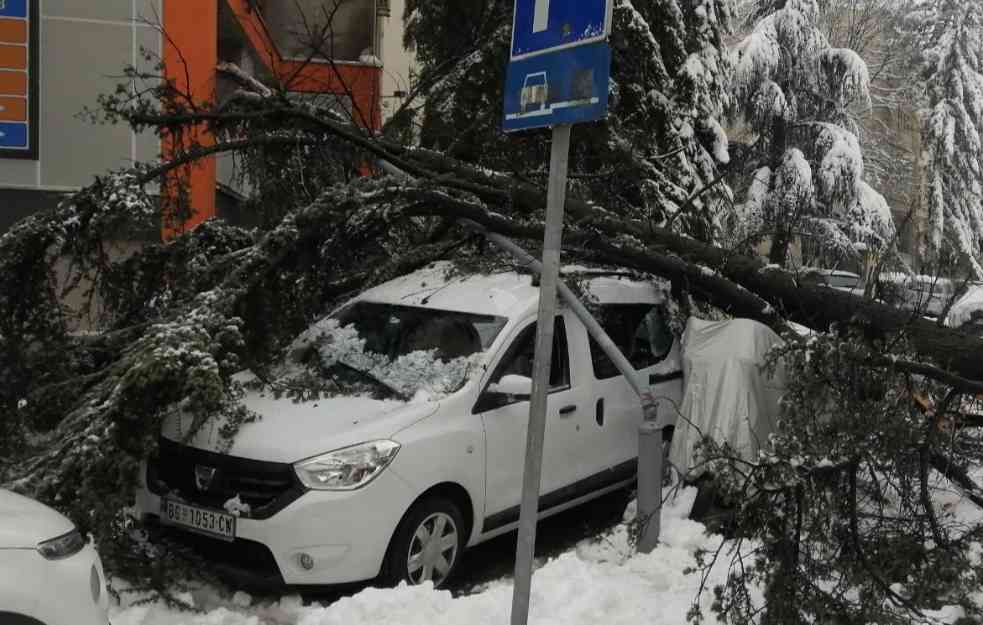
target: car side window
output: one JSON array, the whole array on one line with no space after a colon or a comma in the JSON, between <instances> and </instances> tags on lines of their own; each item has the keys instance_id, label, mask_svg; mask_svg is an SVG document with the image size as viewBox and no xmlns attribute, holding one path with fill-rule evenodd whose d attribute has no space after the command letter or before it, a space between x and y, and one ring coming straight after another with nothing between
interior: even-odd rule
<instances>
[{"instance_id":1,"label":"car side window","mask_svg":"<svg viewBox=\"0 0 983 625\"><path fill-rule=\"evenodd\" d=\"M638 304L624 305L602 305L599 321L604 329L627 358L634 368L643 369L654 365L663 360L670 352L674 339L667 320L667 314L663 306L647 304ZM606 379L617 377L621 373L592 337L589 342L594 373L597 379Z\"/></svg>"},{"instance_id":2,"label":"car side window","mask_svg":"<svg viewBox=\"0 0 983 625\"><path fill-rule=\"evenodd\" d=\"M522 331L514 341L492 377L491 383L496 383L506 375L517 375L532 378L535 351L536 323L533 323ZM562 317L556 316L554 328L553 351L550 378L550 390L570 386L569 356L564 323Z\"/></svg>"},{"instance_id":3,"label":"car side window","mask_svg":"<svg viewBox=\"0 0 983 625\"><path fill-rule=\"evenodd\" d=\"M523 329L515 339L496 368L490 380L489 385L498 383L505 375L515 375L531 378L533 374L533 367L535 352L536 322ZM553 392L570 387L570 361L565 326L562 317L557 316L555 320L549 391ZM479 400L474 409L476 413L522 401L528 401L528 397L516 397L510 400L492 399L492 395L486 391Z\"/></svg>"}]
</instances>

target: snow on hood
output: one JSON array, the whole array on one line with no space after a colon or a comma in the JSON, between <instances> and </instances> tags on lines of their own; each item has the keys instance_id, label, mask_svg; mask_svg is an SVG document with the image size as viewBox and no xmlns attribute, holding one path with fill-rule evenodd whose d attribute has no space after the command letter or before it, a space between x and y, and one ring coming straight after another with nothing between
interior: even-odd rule
<instances>
[{"instance_id":1,"label":"snow on hood","mask_svg":"<svg viewBox=\"0 0 983 625\"><path fill-rule=\"evenodd\" d=\"M66 517L44 504L4 489L0 489L0 549L36 548L39 543L66 534L75 527Z\"/></svg>"},{"instance_id":2,"label":"snow on hood","mask_svg":"<svg viewBox=\"0 0 983 625\"><path fill-rule=\"evenodd\" d=\"M298 403L287 397L276 398L270 393L248 392L242 403L260 417L257 421L243 425L230 443L219 434L224 421L217 417L206 422L190 440L184 440L191 425L190 417L178 415L166 418L161 432L166 438L198 448L256 460L291 463L333 450L372 440L392 438L399 431L433 414L440 404L432 401L405 402L353 396L337 397Z\"/></svg>"}]
</instances>

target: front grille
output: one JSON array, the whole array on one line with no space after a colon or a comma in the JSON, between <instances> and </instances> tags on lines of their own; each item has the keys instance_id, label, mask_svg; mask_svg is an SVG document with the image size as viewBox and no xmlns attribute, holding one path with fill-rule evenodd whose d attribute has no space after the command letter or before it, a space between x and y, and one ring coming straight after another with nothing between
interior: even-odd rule
<instances>
[{"instance_id":1,"label":"front grille","mask_svg":"<svg viewBox=\"0 0 983 625\"><path fill-rule=\"evenodd\" d=\"M179 531L172 528L155 524L151 526L154 537L191 550L208 563L211 568L220 576L242 588L272 589L282 587L284 583L280 570L270 549L261 543L240 538L232 542L217 540L194 533Z\"/></svg>"},{"instance_id":2,"label":"front grille","mask_svg":"<svg viewBox=\"0 0 983 625\"><path fill-rule=\"evenodd\" d=\"M262 519L270 517L303 494L304 489L290 464L252 460L197 449L162 438L159 442L159 454L148 462L147 481L149 489L156 494L176 496L187 502L211 508L222 509L227 501L238 496L242 502L249 505L251 511L242 513L243 517ZM196 468L214 469L214 475L203 483L196 479Z\"/></svg>"}]
</instances>

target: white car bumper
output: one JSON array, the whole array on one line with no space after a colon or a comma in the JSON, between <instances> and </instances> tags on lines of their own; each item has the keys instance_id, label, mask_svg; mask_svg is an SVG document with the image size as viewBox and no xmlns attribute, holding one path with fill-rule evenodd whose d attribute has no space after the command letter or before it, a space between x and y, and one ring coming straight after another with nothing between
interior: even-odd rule
<instances>
[{"instance_id":1,"label":"white car bumper","mask_svg":"<svg viewBox=\"0 0 983 625\"><path fill-rule=\"evenodd\" d=\"M379 575L390 539L403 514L413 501L411 489L394 471L385 471L363 489L343 492L308 491L281 510L266 519L239 518L236 523L236 542L229 543L218 539L197 536L176 528L170 528L180 540L188 539L208 560L215 560L219 568L246 583L296 586L341 584L371 580ZM160 498L144 486L138 491L137 508L144 521L159 517ZM263 548L269 551L282 580L264 570ZM302 553L314 560L310 569L301 565ZM248 551L254 555L244 561L239 556Z\"/></svg>"},{"instance_id":2,"label":"white car bumper","mask_svg":"<svg viewBox=\"0 0 983 625\"><path fill-rule=\"evenodd\" d=\"M4 613L30 617L47 625L108 625L108 599L101 560L92 545L88 544L81 552L60 560L47 560L34 549L0 550L0 622L5 622Z\"/></svg>"}]
</instances>

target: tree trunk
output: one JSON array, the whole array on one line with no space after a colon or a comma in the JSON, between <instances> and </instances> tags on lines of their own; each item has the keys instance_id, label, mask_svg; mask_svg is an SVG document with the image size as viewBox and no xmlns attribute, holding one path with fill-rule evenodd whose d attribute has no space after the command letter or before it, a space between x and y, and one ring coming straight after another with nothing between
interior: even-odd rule
<instances>
[{"instance_id":1,"label":"tree trunk","mask_svg":"<svg viewBox=\"0 0 983 625\"><path fill-rule=\"evenodd\" d=\"M970 380L983 381L983 350L978 339L907 311L853 294L822 286L799 284L794 273L767 266L762 260L744 256L638 221L623 219L571 196L566 202L567 231L565 247L592 251L612 262L663 276L735 316L751 318L780 329L786 318L818 331L828 331L833 324L858 324L874 335L891 337L904 334L919 357ZM528 215L539 214L546 203L544 190L506 176L489 174L434 153L402 149L402 158L416 162L436 174L441 185L468 191L491 204L506 204ZM543 226L522 224L486 210L479 204L458 200L442 192L415 191L420 213L469 218L496 232L527 240L541 240Z\"/></svg>"}]
</instances>

